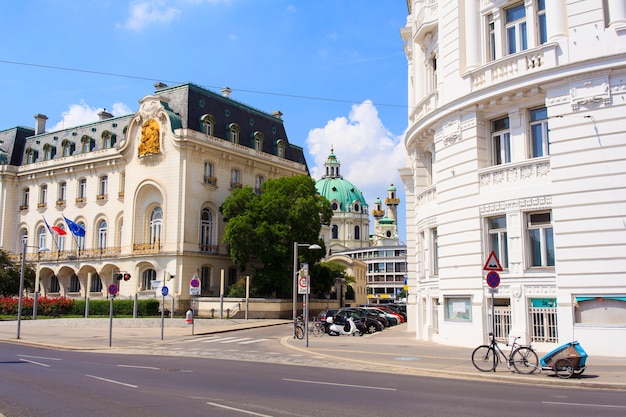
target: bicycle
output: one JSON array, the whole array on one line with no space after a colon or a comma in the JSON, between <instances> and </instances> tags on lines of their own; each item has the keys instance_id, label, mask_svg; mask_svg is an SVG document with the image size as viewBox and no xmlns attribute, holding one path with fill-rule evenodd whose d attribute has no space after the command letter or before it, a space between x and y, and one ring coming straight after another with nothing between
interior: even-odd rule
<instances>
[{"instance_id":1,"label":"bicycle","mask_svg":"<svg viewBox=\"0 0 626 417\"><path fill-rule=\"evenodd\" d=\"M308 333L316 337L322 336L325 332L325 328L321 322L316 320L309 320ZM295 337L300 340L304 338L305 334L305 324L302 315L299 315L294 325L295 326L294 333Z\"/></svg>"},{"instance_id":2,"label":"bicycle","mask_svg":"<svg viewBox=\"0 0 626 417\"><path fill-rule=\"evenodd\" d=\"M516 372L523 374L531 374L540 369L538 357L531 345L525 346L516 343L520 337L516 337L511 345L511 349L508 357L499 346L492 333L489 334L490 341L489 345L482 345L477 347L472 354L472 363L479 371L486 372L495 372L500 360L501 355L510 371L512 365Z\"/></svg>"}]
</instances>

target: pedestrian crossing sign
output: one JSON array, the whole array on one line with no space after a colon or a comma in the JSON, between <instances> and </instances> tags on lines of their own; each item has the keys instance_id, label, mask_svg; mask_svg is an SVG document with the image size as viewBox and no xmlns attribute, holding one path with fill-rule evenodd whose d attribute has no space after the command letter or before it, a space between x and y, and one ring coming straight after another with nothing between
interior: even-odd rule
<instances>
[{"instance_id":1,"label":"pedestrian crossing sign","mask_svg":"<svg viewBox=\"0 0 626 417\"><path fill-rule=\"evenodd\" d=\"M503 270L497 257L494 251L491 251L491 252L483 268L483 270L488 271L501 271Z\"/></svg>"}]
</instances>

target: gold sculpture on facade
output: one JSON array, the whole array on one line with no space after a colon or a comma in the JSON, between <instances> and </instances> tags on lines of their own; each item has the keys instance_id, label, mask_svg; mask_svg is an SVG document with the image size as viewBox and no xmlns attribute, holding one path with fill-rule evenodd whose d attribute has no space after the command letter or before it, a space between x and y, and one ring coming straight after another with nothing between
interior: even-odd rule
<instances>
[{"instance_id":1,"label":"gold sculpture on facade","mask_svg":"<svg viewBox=\"0 0 626 417\"><path fill-rule=\"evenodd\" d=\"M141 134L141 143L139 144L138 151L139 156L151 154L156 154L160 153L160 143L159 139L160 135L160 130L159 123L154 119L149 119L142 125Z\"/></svg>"}]
</instances>

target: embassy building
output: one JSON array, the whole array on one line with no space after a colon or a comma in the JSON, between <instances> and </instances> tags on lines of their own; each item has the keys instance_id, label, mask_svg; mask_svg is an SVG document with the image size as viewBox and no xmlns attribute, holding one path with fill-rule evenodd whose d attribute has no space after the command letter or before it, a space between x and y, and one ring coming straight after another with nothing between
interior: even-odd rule
<instances>
[{"instance_id":1,"label":"embassy building","mask_svg":"<svg viewBox=\"0 0 626 417\"><path fill-rule=\"evenodd\" d=\"M249 271L240 272L230 259L227 246L222 243L225 225L218 209L234 188L250 185L258 192L266 179L309 174L302 148L290 144L279 111L269 114L233 100L227 87L218 94L193 84L185 84L172 87L157 82L154 94L142 98L137 113L115 118L104 110L99 113L99 121L53 132L45 132L46 115L36 114L35 128L17 127L0 131L0 248L17 255L25 248L27 262L37 266L40 295L49 297L106 298L110 284L118 285L120 296L153 297L166 282L170 294L177 302L190 300L190 281L195 275L200 279L200 296L215 297Z\"/></svg>"}]
</instances>

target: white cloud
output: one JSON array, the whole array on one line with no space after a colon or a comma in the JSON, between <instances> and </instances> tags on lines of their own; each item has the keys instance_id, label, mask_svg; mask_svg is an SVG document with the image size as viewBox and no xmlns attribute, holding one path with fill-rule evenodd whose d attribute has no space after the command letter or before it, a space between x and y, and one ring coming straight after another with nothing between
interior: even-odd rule
<instances>
[{"instance_id":1,"label":"white cloud","mask_svg":"<svg viewBox=\"0 0 626 417\"><path fill-rule=\"evenodd\" d=\"M71 104L67 111L63 112L61 116L63 118L49 131L55 131L81 125L95 122L99 120L98 112L104 109L90 107L83 99L77 104ZM117 117L129 114L134 112L127 106L123 103L118 102L113 104L110 113Z\"/></svg>"},{"instance_id":2,"label":"white cloud","mask_svg":"<svg viewBox=\"0 0 626 417\"><path fill-rule=\"evenodd\" d=\"M147 26L156 23L168 23L177 17L182 12L179 9L167 6L163 0L135 0L130 5L130 14L124 26L125 28L136 31L140 31Z\"/></svg>"},{"instance_id":3,"label":"white cloud","mask_svg":"<svg viewBox=\"0 0 626 417\"><path fill-rule=\"evenodd\" d=\"M309 133L306 142L308 152L314 159L314 166L310 168L313 179L320 179L324 172L324 164L332 148L341 165L342 176L360 189L371 209L377 196L383 199L387 197L387 189L392 182L397 189L399 198L403 198L404 188L400 180L398 169L405 166L405 149L401 137L394 136L383 124L379 117L376 107L369 100L359 104L354 104L348 117L338 117L327 122L326 127L313 129Z\"/></svg>"}]
</instances>

